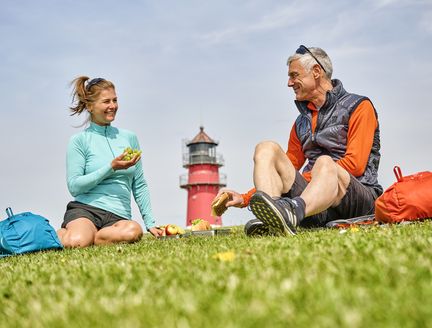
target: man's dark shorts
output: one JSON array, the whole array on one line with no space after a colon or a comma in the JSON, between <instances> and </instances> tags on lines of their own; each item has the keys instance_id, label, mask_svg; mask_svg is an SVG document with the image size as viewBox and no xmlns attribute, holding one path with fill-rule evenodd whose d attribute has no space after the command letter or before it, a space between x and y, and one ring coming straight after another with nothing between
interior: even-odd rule
<instances>
[{"instance_id":1,"label":"man's dark shorts","mask_svg":"<svg viewBox=\"0 0 432 328\"><path fill-rule=\"evenodd\" d=\"M374 189L360 183L355 177L350 174L350 181L345 195L342 199L340 204L336 207L332 207L322 212L306 218L300 223L300 226L305 227L317 227L324 226L327 222L338 219L346 219L366 215L373 214L374 212L375 200L378 196ZM296 177L293 185L290 191L282 196L293 198L300 195L306 187L308 183L302 175L298 172L296 172Z\"/></svg>"},{"instance_id":2,"label":"man's dark shorts","mask_svg":"<svg viewBox=\"0 0 432 328\"><path fill-rule=\"evenodd\" d=\"M112 213L96 207L78 202L74 201L68 203L66 211L64 216L64 220L61 227L65 228L68 223L76 219L84 217L88 219L95 225L98 230L107 227L111 226L117 222L121 220L128 220Z\"/></svg>"}]
</instances>

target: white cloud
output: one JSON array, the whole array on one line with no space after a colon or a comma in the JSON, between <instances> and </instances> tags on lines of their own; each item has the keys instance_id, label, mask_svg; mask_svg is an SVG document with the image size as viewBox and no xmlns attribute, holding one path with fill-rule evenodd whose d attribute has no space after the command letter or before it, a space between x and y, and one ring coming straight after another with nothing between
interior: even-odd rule
<instances>
[{"instance_id":1,"label":"white cloud","mask_svg":"<svg viewBox=\"0 0 432 328\"><path fill-rule=\"evenodd\" d=\"M375 0L374 3L376 8L379 9L390 6L403 2L405 1L397 0Z\"/></svg>"},{"instance_id":2,"label":"white cloud","mask_svg":"<svg viewBox=\"0 0 432 328\"><path fill-rule=\"evenodd\" d=\"M432 11L430 11L422 14L419 24L420 28L426 31L427 33L432 34Z\"/></svg>"},{"instance_id":3,"label":"white cloud","mask_svg":"<svg viewBox=\"0 0 432 328\"><path fill-rule=\"evenodd\" d=\"M426 5L431 5L432 3L430 0L372 0L371 3L376 9L381 9L389 7L397 7L395 6L402 7L408 7Z\"/></svg>"},{"instance_id":4,"label":"white cloud","mask_svg":"<svg viewBox=\"0 0 432 328\"><path fill-rule=\"evenodd\" d=\"M362 56L370 54L375 51L377 51L374 48L365 46L355 45L341 45L334 48L332 50L332 57L355 57Z\"/></svg>"},{"instance_id":5,"label":"white cloud","mask_svg":"<svg viewBox=\"0 0 432 328\"><path fill-rule=\"evenodd\" d=\"M306 13L306 7L296 3L281 8L280 7L274 10L270 13L258 18L251 17L252 22L244 23L207 33L199 37L201 40L209 44L217 44L227 42L233 42L239 39L255 33L264 32L298 24L300 20L303 20Z\"/></svg>"}]
</instances>

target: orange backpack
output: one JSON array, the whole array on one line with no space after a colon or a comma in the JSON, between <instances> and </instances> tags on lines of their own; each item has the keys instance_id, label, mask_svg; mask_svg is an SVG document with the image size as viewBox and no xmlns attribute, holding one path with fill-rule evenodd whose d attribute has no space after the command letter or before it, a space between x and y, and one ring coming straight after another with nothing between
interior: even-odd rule
<instances>
[{"instance_id":1,"label":"orange backpack","mask_svg":"<svg viewBox=\"0 0 432 328\"><path fill-rule=\"evenodd\" d=\"M379 222L390 223L396 223L404 221L411 221L428 218L432 218L432 172L426 171L403 177L400 167L395 166L393 170L396 176L397 181L387 189L384 192L381 196L376 199L375 206L375 217Z\"/></svg>"}]
</instances>

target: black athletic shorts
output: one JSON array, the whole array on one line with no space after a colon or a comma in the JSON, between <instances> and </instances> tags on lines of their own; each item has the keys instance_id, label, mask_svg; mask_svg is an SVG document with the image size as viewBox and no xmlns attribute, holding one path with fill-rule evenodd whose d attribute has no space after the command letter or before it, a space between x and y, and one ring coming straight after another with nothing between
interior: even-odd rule
<instances>
[{"instance_id":1,"label":"black athletic shorts","mask_svg":"<svg viewBox=\"0 0 432 328\"><path fill-rule=\"evenodd\" d=\"M364 185L358 181L355 177L350 174L350 181L345 195L342 199L340 204L336 207L332 207L320 213L305 218L299 225L303 227L317 227L324 226L327 222L338 219L346 219L375 213L374 212L375 200L378 196L373 188ZM308 183L304 177L297 171L295 180L290 191L282 196L293 198L300 195L306 187Z\"/></svg>"},{"instance_id":2,"label":"black athletic shorts","mask_svg":"<svg viewBox=\"0 0 432 328\"><path fill-rule=\"evenodd\" d=\"M67 204L67 208L64 216L64 220L61 227L65 228L68 223L76 219L84 217L88 219L95 225L97 229L101 229L112 225L121 220L128 220L105 210L90 205L84 204L76 201L72 201Z\"/></svg>"}]
</instances>

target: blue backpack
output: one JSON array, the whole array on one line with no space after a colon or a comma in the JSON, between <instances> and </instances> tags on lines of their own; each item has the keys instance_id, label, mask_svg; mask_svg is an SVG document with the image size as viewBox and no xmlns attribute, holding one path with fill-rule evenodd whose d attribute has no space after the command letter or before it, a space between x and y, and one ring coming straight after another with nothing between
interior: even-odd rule
<instances>
[{"instance_id":1,"label":"blue backpack","mask_svg":"<svg viewBox=\"0 0 432 328\"><path fill-rule=\"evenodd\" d=\"M0 222L0 258L7 256L50 249L62 249L63 247L57 236L56 232L47 219L39 215L34 214L30 212L26 212L15 215L12 212L10 206L6 211L8 218Z\"/></svg>"}]
</instances>

